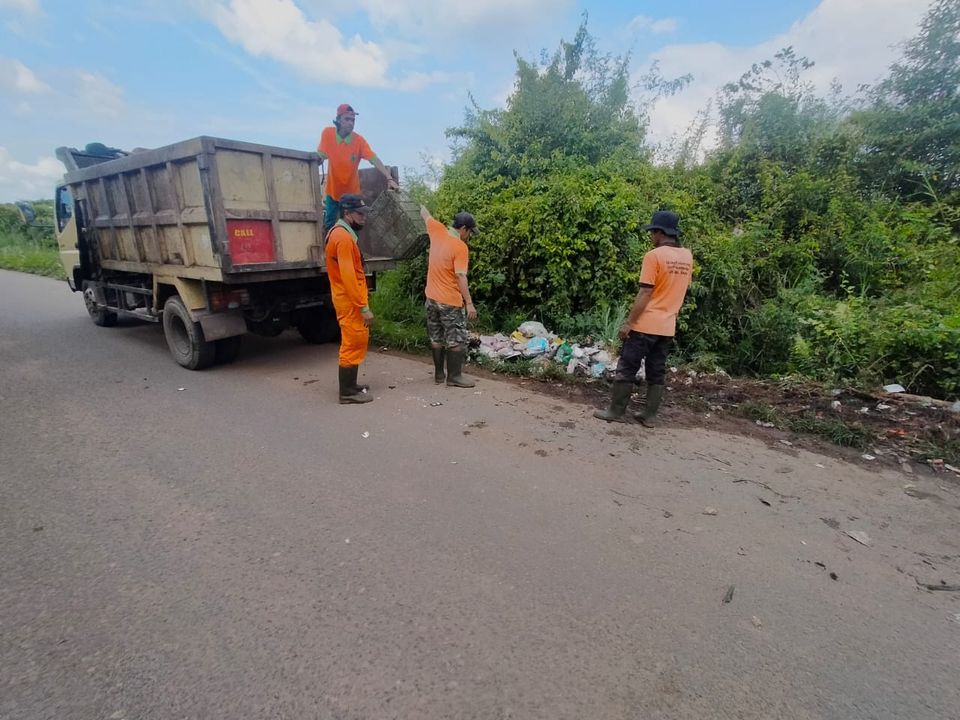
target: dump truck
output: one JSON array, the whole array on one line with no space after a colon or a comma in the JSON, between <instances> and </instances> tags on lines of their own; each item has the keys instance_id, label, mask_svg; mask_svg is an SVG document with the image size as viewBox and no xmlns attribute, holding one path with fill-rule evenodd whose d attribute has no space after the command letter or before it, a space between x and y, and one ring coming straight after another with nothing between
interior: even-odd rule
<instances>
[{"instance_id":1,"label":"dump truck","mask_svg":"<svg viewBox=\"0 0 960 720\"><path fill-rule=\"evenodd\" d=\"M200 137L164 147L127 153L95 143L80 149L62 147L55 152L68 170L56 192L56 232L60 255L71 291L81 293L90 317L98 326L114 326L121 315L161 324L172 356L181 366L193 370L236 359L244 333L272 336L294 326L306 341L317 344L337 340L339 332L325 269L321 159L314 153L211 137ZM391 236L381 217L379 234L366 229L359 237L370 287L375 287L375 273L394 267L423 238ZM360 171L363 196L376 210L388 196L385 177L372 168Z\"/></svg>"}]
</instances>

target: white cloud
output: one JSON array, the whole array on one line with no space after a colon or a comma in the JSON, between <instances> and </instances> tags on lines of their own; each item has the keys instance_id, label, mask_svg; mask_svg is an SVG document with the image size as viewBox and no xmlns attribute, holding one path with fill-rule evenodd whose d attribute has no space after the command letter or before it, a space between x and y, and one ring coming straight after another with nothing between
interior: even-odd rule
<instances>
[{"instance_id":1,"label":"white cloud","mask_svg":"<svg viewBox=\"0 0 960 720\"><path fill-rule=\"evenodd\" d=\"M88 111L95 114L111 117L117 117L123 114L127 108L123 89L106 78L99 74L80 69L72 71L76 81L73 90L77 98Z\"/></svg>"},{"instance_id":2,"label":"white cloud","mask_svg":"<svg viewBox=\"0 0 960 720\"><path fill-rule=\"evenodd\" d=\"M673 18L667 18L657 19L644 15L639 15L634 18L628 23L627 28L628 32L634 33L649 32L655 34L661 34L674 32L678 26L678 21Z\"/></svg>"},{"instance_id":3,"label":"white cloud","mask_svg":"<svg viewBox=\"0 0 960 720\"><path fill-rule=\"evenodd\" d=\"M319 82L344 84L359 87L387 87L403 91L416 91L435 83L448 82L454 77L444 72L413 72L396 76L390 73L392 61L421 54L423 49L395 39L379 44L356 35L347 39L328 17L330 11L344 8L329 8L325 2L305 2L306 7L315 13L323 13L323 17L311 20L294 0L219 0L205 3L207 14L226 38L239 45L251 56L270 58L290 67L306 79Z\"/></svg>"},{"instance_id":4,"label":"white cloud","mask_svg":"<svg viewBox=\"0 0 960 720\"><path fill-rule=\"evenodd\" d=\"M39 0L0 0L0 8L10 8L27 12L36 12L40 10Z\"/></svg>"},{"instance_id":5,"label":"white cloud","mask_svg":"<svg viewBox=\"0 0 960 720\"><path fill-rule=\"evenodd\" d=\"M714 43L670 45L652 54L641 67L658 58L664 77L677 77L690 72L694 80L688 88L676 96L659 100L651 113L650 136L653 141L664 141L686 129L724 83L737 80L755 62L771 59L777 51L791 45L797 54L812 59L816 63L804 76L822 93L836 77L850 93L863 83L871 83L884 76L888 67L901 54L896 45L914 35L928 3L915 0L823 0L814 10L783 33L753 47L733 47Z\"/></svg>"},{"instance_id":6,"label":"white cloud","mask_svg":"<svg viewBox=\"0 0 960 720\"><path fill-rule=\"evenodd\" d=\"M0 58L0 89L13 91L19 94L37 94L49 92L50 88L47 84L41 81L33 71L22 63L14 59Z\"/></svg>"},{"instance_id":7,"label":"white cloud","mask_svg":"<svg viewBox=\"0 0 960 720\"><path fill-rule=\"evenodd\" d=\"M32 200L51 196L54 187L64 173L63 165L53 156L39 158L33 163L26 163L15 160L5 147L0 147L0 197L4 198Z\"/></svg>"},{"instance_id":8,"label":"white cloud","mask_svg":"<svg viewBox=\"0 0 960 720\"><path fill-rule=\"evenodd\" d=\"M379 27L406 34L418 34L439 35L453 42L458 38L471 38L483 42L490 42L511 32L520 32L531 24L556 15L570 4L570 0L474 0L470 2L451 0L358 0L358 5L366 11L371 21ZM486 38L477 38L475 32L487 31L493 34Z\"/></svg>"},{"instance_id":9,"label":"white cloud","mask_svg":"<svg viewBox=\"0 0 960 720\"><path fill-rule=\"evenodd\" d=\"M340 31L326 19L309 20L292 0L230 0L227 4L215 3L211 9L212 18L219 29L230 40L240 45L250 54L257 57L268 57L290 66L308 79L324 82L340 82L360 86L386 86L388 62L382 49L376 43L365 41L357 35L346 41Z\"/></svg>"}]
</instances>

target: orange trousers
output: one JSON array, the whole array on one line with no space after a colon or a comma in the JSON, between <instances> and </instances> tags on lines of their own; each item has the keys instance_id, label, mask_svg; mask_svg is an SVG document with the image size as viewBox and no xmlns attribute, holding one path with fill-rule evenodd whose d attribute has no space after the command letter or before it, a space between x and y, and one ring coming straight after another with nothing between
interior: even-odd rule
<instances>
[{"instance_id":1,"label":"orange trousers","mask_svg":"<svg viewBox=\"0 0 960 720\"><path fill-rule=\"evenodd\" d=\"M335 301L337 317L341 332L341 341L339 351L339 366L359 366L365 358L369 342L369 330L364 324L360 309L355 307L339 307Z\"/></svg>"}]
</instances>

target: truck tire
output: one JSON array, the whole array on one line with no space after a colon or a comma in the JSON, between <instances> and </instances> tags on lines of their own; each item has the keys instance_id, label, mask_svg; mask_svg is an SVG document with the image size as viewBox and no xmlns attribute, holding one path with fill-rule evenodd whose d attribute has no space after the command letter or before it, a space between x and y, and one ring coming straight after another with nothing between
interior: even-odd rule
<instances>
[{"instance_id":1,"label":"truck tire","mask_svg":"<svg viewBox=\"0 0 960 720\"><path fill-rule=\"evenodd\" d=\"M192 320L188 311L178 296L172 296L164 303L163 316L163 330L170 351L177 363L190 370L201 370L211 365L215 358L215 344L204 339L201 326Z\"/></svg>"},{"instance_id":2,"label":"truck tire","mask_svg":"<svg viewBox=\"0 0 960 720\"><path fill-rule=\"evenodd\" d=\"M335 342L340 339L340 331L335 312L332 306L321 306L305 310L301 310L296 313L294 320L296 326L303 339L309 343L320 344Z\"/></svg>"},{"instance_id":3,"label":"truck tire","mask_svg":"<svg viewBox=\"0 0 960 720\"><path fill-rule=\"evenodd\" d=\"M100 305L97 301L95 293L92 287L88 287L84 289L83 296L86 308L91 318L96 325L103 327L111 327L116 325L118 317L117 314Z\"/></svg>"},{"instance_id":4,"label":"truck tire","mask_svg":"<svg viewBox=\"0 0 960 720\"><path fill-rule=\"evenodd\" d=\"M235 336L215 341L215 364L228 364L234 362L238 357L241 347L241 340L242 336Z\"/></svg>"}]
</instances>

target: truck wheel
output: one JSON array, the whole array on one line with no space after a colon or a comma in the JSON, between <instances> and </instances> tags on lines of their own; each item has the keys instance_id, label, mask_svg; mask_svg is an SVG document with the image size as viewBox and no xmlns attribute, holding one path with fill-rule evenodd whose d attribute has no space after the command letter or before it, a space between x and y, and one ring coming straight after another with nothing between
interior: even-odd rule
<instances>
[{"instance_id":1,"label":"truck wheel","mask_svg":"<svg viewBox=\"0 0 960 720\"><path fill-rule=\"evenodd\" d=\"M240 352L242 336L235 336L215 341L215 364L228 364L234 362L237 358Z\"/></svg>"},{"instance_id":2,"label":"truck wheel","mask_svg":"<svg viewBox=\"0 0 960 720\"><path fill-rule=\"evenodd\" d=\"M203 369L211 365L215 358L215 343L204 340L202 329L199 324L193 321L179 296L172 296L164 303L163 318L163 327L168 346L176 362L186 368L193 370Z\"/></svg>"},{"instance_id":3,"label":"truck wheel","mask_svg":"<svg viewBox=\"0 0 960 720\"><path fill-rule=\"evenodd\" d=\"M332 306L323 306L321 307L298 311L295 317L295 324L300 334L308 343L321 344L339 341L340 331L335 312Z\"/></svg>"},{"instance_id":4,"label":"truck wheel","mask_svg":"<svg viewBox=\"0 0 960 720\"><path fill-rule=\"evenodd\" d=\"M83 294L85 305L89 315L96 325L103 327L110 327L116 325L118 317L117 314L98 304L95 293L92 287L88 287L84 289Z\"/></svg>"}]
</instances>

